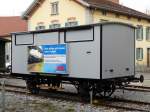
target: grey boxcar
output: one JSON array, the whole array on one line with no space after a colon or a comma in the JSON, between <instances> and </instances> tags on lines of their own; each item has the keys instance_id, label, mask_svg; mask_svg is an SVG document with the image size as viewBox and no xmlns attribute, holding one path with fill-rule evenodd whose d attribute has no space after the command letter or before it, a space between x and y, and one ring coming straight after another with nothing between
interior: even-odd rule
<instances>
[{"instance_id":1,"label":"grey boxcar","mask_svg":"<svg viewBox=\"0 0 150 112\"><path fill-rule=\"evenodd\" d=\"M132 81L137 80L135 77L135 27L127 24L119 23L102 23L100 24L95 24L82 26L63 28L48 30L38 31L24 32L16 33L12 33L12 74L17 75L26 79L29 89L37 92L38 90L36 86L44 83L49 84L59 84L64 81L69 81L77 87L78 92L85 96L86 93L89 93L90 90L93 90L96 95L98 93L105 96L110 95L114 92L116 86L123 86L123 84L128 83ZM28 46L54 45L58 45L65 44L66 46L66 72L62 74L58 72L54 73L32 72L28 70Z\"/></svg>"}]
</instances>

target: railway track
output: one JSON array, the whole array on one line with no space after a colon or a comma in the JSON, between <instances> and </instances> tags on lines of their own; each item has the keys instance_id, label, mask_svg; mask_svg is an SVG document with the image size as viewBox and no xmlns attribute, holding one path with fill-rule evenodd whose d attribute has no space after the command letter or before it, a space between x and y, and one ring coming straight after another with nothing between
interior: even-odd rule
<instances>
[{"instance_id":1,"label":"railway track","mask_svg":"<svg viewBox=\"0 0 150 112\"><path fill-rule=\"evenodd\" d=\"M127 87L137 88L144 89L150 89L150 87L146 86L142 86L134 85L128 85Z\"/></svg>"},{"instance_id":2,"label":"railway track","mask_svg":"<svg viewBox=\"0 0 150 112\"><path fill-rule=\"evenodd\" d=\"M0 74L0 78L5 78L10 79L14 78L12 79L22 79L22 77L17 77L13 76L9 73L7 74Z\"/></svg>"},{"instance_id":3,"label":"railway track","mask_svg":"<svg viewBox=\"0 0 150 112\"><path fill-rule=\"evenodd\" d=\"M71 101L82 102L85 104L88 104L88 102L82 101L81 97L76 93L66 92L62 90L58 90L58 91L52 89L46 90L48 89L42 89L40 90L40 94L36 95L33 95L28 92L26 88L26 87L10 85L6 85L5 87L5 91L9 92L13 92L13 93L26 95L40 97L44 97L48 98L48 97L52 98L59 99L67 101ZM98 96L94 99L96 99L96 104L94 101L94 106L103 106L109 108L113 108L121 110L132 111L149 112L150 112L149 109L144 109L131 107L130 105L136 105L138 107L142 107L149 105L150 107L150 103L146 102L142 102L129 100L117 98L103 98L102 100L102 98ZM127 104L130 106L123 106ZM118 105L118 104L122 104L123 105Z\"/></svg>"},{"instance_id":4,"label":"railway track","mask_svg":"<svg viewBox=\"0 0 150 112\"><path fill-rule=\"evenodd\" d=\"M131 91L144 92L150 92L150 87L141 86L133 85L129 85L124 88L121 88L125 90Z\"/></svg>"},{"instance_id":5,"label":"railway track","mask_svg":"<svg viewBox=\"0 0 150 112\"><path fill-rule=\"evenodd\" d=\"M111 108L119 109L127 111L132 111L136 112L134 111L138 112L136 111L141 112L150 112L150 110L149 109L145 109L135 108L127 106L122 106L118 105L110 104L110 101L109 103L107 102L103 103L105 104L102 103L97 105L105 106ZM113 101L113 103L114 103L114 102ZM108 104L107 105L107 103L108 103Z\"/></svg>"},{"instance_id":6,"label":"railway track","mask_svg":"<svg viewBox=\"0 0 150 112\"><path fill-rule=\"evenodd\" d=\"M4 91L8 92L12 92L24 94L26 93L26 87L21 86L9 85L5 85L4 90ZM3 88L1 84L0 86L0 90L4 89Z\"/></svg>"}]
</instances>

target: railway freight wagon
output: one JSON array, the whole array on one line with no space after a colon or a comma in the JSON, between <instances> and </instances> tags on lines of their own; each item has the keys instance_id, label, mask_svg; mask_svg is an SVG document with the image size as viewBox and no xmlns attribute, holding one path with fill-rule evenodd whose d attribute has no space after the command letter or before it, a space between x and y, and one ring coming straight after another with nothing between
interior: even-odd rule
<instances>
[{"instance_id":1,"label":"railway freight wagon","mask_svg":"<svg viewBox=\"0 0 150 112\"><path fill-rule=\"evenodd\" d=\"M84 96L88 96L90 91L93 91L93 96L98 94L104 96L110 96L115 90L117 86L122 87L129 83L133 81L138 81L144 77L135 78L135 27L126 24L120 23L102 23L100 24L95 24L82 26L63 28L49 30L35 31L28 32L12 33L12 74L18 76L23 77L26 81L29 90L33 93L38 93L41 84L45 84L48 86L60 86L61 83L65 82L69 82L75 86L80 94Z\"/></svg>"}]
</instances>

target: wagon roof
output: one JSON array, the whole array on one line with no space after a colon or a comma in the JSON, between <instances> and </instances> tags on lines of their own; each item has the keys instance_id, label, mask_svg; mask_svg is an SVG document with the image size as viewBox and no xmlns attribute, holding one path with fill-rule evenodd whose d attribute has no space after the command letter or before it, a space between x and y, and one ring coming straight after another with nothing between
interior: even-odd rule
<instances>
[{"instance_id":1,"label":"wagon roof","mask_svg":"<svg viewBox=\"0 0 150 112\"><path fill-rule=\"evenodd\" d=\"M101 22L103 23L99 23L93 24L85 25L70 27L64 27L53 29L40 30L36 31L21 32L13 32L10 34L19 34L17 35L21 34L19 35L24 34L39 33L54 32L59 31L57 32L72 30L73 30L88 29L93 27L94 26L108 25L113 24L118 24L130 27L135 29L136 27L130 24L119 22Z\"/></svg>"}]
</instances>

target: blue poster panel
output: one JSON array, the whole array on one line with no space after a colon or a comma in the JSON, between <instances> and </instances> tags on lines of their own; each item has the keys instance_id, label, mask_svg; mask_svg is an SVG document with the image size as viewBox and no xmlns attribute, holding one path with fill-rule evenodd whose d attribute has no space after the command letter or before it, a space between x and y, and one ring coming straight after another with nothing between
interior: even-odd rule
<instances>
[{"instance_id":1,"label":"blue poster panel","mask_svg":"<svg viewBox=\"0 0 150 112\"><path fill-rule=\"evenodd\" d=\"M67 74L67 67L66 60L67 48L66 44L56 44L54 45L49 45L33 46L28 46L28 68L29 72L46 73L63 74Z\"/></svg>"}]
</instances>

